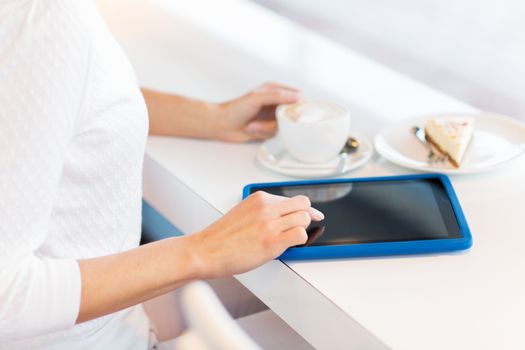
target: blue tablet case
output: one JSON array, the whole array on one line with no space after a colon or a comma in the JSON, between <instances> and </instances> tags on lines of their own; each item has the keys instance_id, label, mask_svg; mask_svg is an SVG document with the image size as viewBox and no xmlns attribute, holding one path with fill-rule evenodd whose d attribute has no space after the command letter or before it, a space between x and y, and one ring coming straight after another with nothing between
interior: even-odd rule
<instances>
[{"instance_id":1,"label":"blue tablet case","mask_svg":"<svg viewBox=\"0 0 525 350\"><path fill-rule=\"evenodd\" d=\"M440 180L448 196L457 220L461 234L461 238L449 238L429 240L417 240L397 242L366 243L323 246L317 246L290 248L283 253L279 258L289 260L325 259L330 258L361 257L414 254L446 252L467 249L472 246L472 239L469 228L459 202L449 179L445 174L418 174L416 175L341 179L315 180L281 182L250 184L245 186L243 190L243 200L254 190L272 186L301 185L323 184L390 181L394 180L435 179Z\"/></svg>"}]
</instances>

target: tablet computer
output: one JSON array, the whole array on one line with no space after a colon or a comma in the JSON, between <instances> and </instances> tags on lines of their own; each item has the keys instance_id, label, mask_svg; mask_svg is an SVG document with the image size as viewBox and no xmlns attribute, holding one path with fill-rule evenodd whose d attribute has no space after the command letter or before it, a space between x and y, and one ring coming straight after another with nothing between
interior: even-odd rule
<instances>
[{"instance_id":1,"label":"tablet computer","mask_svg":"<svg viewBox=\"0 0 525 350\"><path fill-rule=\"evenodd\" d=\"M313 222L307 229L308 239L305 245L288 248L280 258L285 259L311 259L431 253L468 249L472 244L471 234L457 197L447 176L440 174L422 174L418 175L346 179L317 180L251 184L244 187L243 198L257 191L264 191L274 194L289 197L297 195L306 195L312 201L312 206L322 211L326 219L319 223Z\"/></svg>"}]
</instances>

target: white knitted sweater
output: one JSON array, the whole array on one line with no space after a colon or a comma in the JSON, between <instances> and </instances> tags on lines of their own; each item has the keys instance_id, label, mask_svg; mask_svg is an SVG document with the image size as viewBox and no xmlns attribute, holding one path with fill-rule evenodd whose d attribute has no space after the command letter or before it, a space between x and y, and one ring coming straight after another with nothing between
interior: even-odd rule
<instances>
[{"instance_id":1,"label":"white knitted sweater","mask_svg":"<svg viewBox=\"0 0 525 350\"><path fill-rule=\"evenodd\" d=\"M132 338L144 335L143 331L124 332L127 315L141 313L134 308L74 327L79 308L81 285L77 259L113 254L137 246L140 234L141 172L147 129L147 112L130 64L112 37L99 15L93 0L0 0L0 348L34 348L71 349L90 348L94 344L111 344L112 349L136 347L145 349L148 340ZM117 332L120 343L111 343Z\"/></svg>"}]
</instances>

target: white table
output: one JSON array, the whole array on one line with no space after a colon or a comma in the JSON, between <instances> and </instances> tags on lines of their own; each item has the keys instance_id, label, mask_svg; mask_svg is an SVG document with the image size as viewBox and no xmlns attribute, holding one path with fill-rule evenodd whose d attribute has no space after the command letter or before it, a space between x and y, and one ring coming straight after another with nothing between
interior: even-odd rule
<instances>
[{"instance_id":1,"label":"white table","mask_svg":"<svg viewBox=\"0 0 525 350\"><path fill-rule=\"evenodd\" d=\"M453 177L452 181L472 230L474 245L470 251L460 254L303 262L274 261L237 278L317 349L524 349L525 343L522 330L525 324L525 231L523 222L525 191L525 159L521 159L504 168L489 174ZM102 2L102 7L112 29L130 56L142 83L148 86L206 99L219 101L236 96L269 79L300 87L310 96L346 104L353 110L353 128L370 137L387 123L427 112L474 111L471 107L376 64L252 4L236 0L224 1L111 0ZM259 145L255 143L240 145L184 139L151 137L148 142L144 168L144 198L186 234L205 227L240 201L242 186L247 183L288 179L264 170L254 162L254 155ZM347 175L351 177L393 175L411 172L387 162L376 155L366 166Z\"/></svg>"}]
</instances>

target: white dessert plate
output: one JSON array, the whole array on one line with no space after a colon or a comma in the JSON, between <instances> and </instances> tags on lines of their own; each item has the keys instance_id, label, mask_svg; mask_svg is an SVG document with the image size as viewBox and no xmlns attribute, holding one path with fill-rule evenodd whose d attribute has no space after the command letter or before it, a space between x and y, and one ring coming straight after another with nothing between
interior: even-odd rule
<instances>
[{"instance_id":1,"label":"white dessert plate","mask_svg":"<svg viewBox=\"0 0 525 350\"><path fill-rule=\"evenodd\" d=\"M475 117L475 130L473 138L466 152L460 168L455 168L447 161L440 163L429 163L427 158L429 151L420 143L410 129L414 126L423 127L428 119L442 115L429 115L403 120L384 129L375 136L374 143L377 152L385 158L396 164L413 169L428 172L437 172L451 174L464 174L488 171L499 167L525 154L525 124L506 116L487 113L469 114L448 114L446 115L467 116Z\"/></svg>"},{"instance_id":2,"label":"white dessert plate","mask_svg":"<svg viewBox=\"0 0 525 350\"><path fill-rule=\"evenodd\" d=\"M357 168L367 163L373 155L373 147L370 141L365 138L358 135L349 135L358 139L360 143L357 150L350 153L345 157L338 156L331 160L323 163L309 164L298 161L286 152L284 146L278 136L264 142L259 149L256 156L257 161L265 167L275 172L293 177L304 178L320 178L341 175Z\"/></svg>"}]
</instances>

